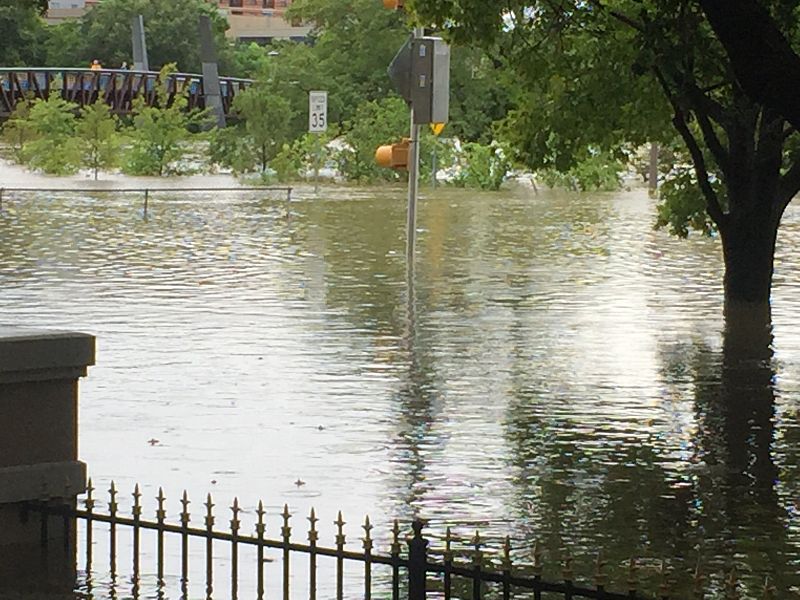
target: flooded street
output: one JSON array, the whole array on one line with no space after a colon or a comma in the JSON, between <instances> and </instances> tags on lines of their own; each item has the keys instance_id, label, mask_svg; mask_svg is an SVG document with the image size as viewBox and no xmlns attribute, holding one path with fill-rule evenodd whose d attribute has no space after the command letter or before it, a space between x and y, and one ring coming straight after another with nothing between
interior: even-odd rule
<instances>
[{"instance_id":1,"label":"flooded street","mask_svg":"<svg viewBox=\"0 0 800 600\"><path fill-rule=\"evenodd\" d=\"M603 548L616 582L624 581L624 561L632 555L643 557L643 580L652 577L659 559L668 558L683 586L699 560L716 580L733 564L751 587L769 577L787 598L800 595L799 465L800 349L800 208L789 207L779 237L773 297L773 358L731 367L731 346L723 338L720 242L695 236L683 241L652 230L656 205L643 191L580 195L519 189L497 193L425 188L419 210L416 286L409 302L405 282L405 189L324 188L318 198L301 188L288 203L280 193L152 194L146 222L138 195L6 193L0 218L0 323L82 331L97 335L97 363L80 387L80 454L102 495L113 478L122 491L121 510L130 510L130 491L140 483L148 515L161 485L174 518L184 488L194 500L198 524L206 492L212 492L221 512L238 495L249 528L259 498L269 509L273 536L284 501L297 516L295 534L302 539L308 510L317 508L321 543L332 543L337 510L345 514L352 542L364 535L357 527L369 513L380 546L386 546L392 519L425 518L434 537L441 537L445 524L466 539L477 529L497 548L507 533L524 558L538 539L551 562L544 573L561 574L556 560L567 545L575 557L575 570L590 578L598 548Z\"/></svg>"}]
</instances>

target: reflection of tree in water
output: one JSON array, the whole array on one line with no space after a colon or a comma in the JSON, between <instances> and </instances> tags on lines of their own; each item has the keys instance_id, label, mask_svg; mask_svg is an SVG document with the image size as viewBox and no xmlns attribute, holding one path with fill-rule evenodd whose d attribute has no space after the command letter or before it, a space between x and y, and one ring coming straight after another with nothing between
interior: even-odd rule
<instances>
[{"instance_id":1,"label":"reflection of tree in water","mask_svg":"<svg viewBox=\"0 0 800 600\"><path fill-rule=\"evenodd\" d=\"M696 518L704 540L704 554L725 557L727 564L714 564L715 571L733 565L743 572L751 587L761 583L768 575L781 593L798 582L797 577L786 574L790 554L797 554L789 547L786 532L786 512L780 508L776 484L780 477L772 455L775 436L775 371L772 358L772 333L768 312L758 315L730 309L727 313L722 358L713 362L698 355L695 401L697 423L696 458L702 466L695 483Z\"/></svg>"},{"instance_id":2,"label":"reflection of tree in water","mask_svg":"<svg viewBox=\"0 0 800 600\"><path fill-rule=\"evenodd\" d=\"M665 453L669 451L657 437L626 439L622 445L611 439L597 441L602 431L578 433L575 427L548 421L547 411L538 407L548 382L531 383L523 360L518 366L516 391L510 403L507 432L517 490L518 536L530 544L537 538L553 561L569 543L583 574L590 575L597 548L603 548L613 580L622 585L625 579L624 561L631 556L644 557L641 576L651 590L656 584L656 559L669 558L679 592L690 590L690 574L700 559L715 588L721 586L722 575L735 565L743 583L756 597L767 574L780 593L799 583L797 575L786 575L798 552L787 542L787 513L780 508L775 485L780 476L773 460L775 396L769 318L755 321L729 313L721 353L714 352L702 342L661 347L662 375L667 385L684 383L688 376L694 393L696 432L689 453L691 464L670 465ZM551 574L559 576L558 565L552 562Z\"/></svg>"}]
</instances>

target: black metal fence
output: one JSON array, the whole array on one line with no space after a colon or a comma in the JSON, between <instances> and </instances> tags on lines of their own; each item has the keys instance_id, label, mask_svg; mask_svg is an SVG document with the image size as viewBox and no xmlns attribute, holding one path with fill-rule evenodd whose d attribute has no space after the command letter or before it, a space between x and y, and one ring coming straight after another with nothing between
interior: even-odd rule
<instances>
[{"instance_id":1,"label":"black metal fence","mask_svg":"<svg viewBox=\"0 0 800 600\"><path fill-rule=\"evenodd\" d=\"M318 598L318 558L332 559L336 566L329 571L336 582L321 582L329 591L321 595L341 599L355 595L350 588L346 596L344 585L345 565L352 576L354 563L362 574L357 596L369 600L374 596L419 600L435 596L439 598L526 598L632 600L650 598L667 599L671 597L667 574L662 570L661 584L655 597L640 593L636 561L631 559L623 582L610 586L603 559L598 556L590 584L577 584L570 556L561 557L561 582L543 579L542 556L536 546L530 564L513 560L510 538L494 551L488 548L477 531L466 547L458 546L448 527L439 549L431 548L421 521L414 521L408 531L395 521L390 532L388 553L374 552L373 526L367 516L361 528L360 549L346 549L345 523L340 511L336 520L335 546L319 546L318 519L312 508L305 542L292 539L292 524L288 504L283 507L279 537L267 537L266 512L262 501L256 507L253 533L243 532L239 501L235 498L230 508L231 518L226 529L215 529L216 519L211 494L206 497L202 527L193 525L189 497L184 490L176 523L167 522L166 498L159 488L155 520L143 519L140 488L135 486L130 514L121 514L116 486L112 483L108 492L107 512L98 512L91 480L81 507L55 509L45 504L32 506L40 515L44 548L52 519L62 519L66 528L80 526L86 572L93 572L95 545L102 535L107 546L111 574L119 570L120 530L125 530L126 554L131 557L131 579L135 590L143 579L141 561L146 555L155 566L154 576L161 587L166 577L179 578L182 598L189 598L189 578L204 577L206 599L227 595L234 600L240 596L240 579L245 570L255 571L255 596L260 600L271 595L288 600L298 593L312 600ZM307 591L292 589L292 572L302 555L307 566ZM279 569L271 581L274 594L266 594L265 565L273 560L264 555L266 551L277 551ZM165 551L168 543L179 545L179 573L166 573ZM721 593L726 600L740 598L735 573L728 578ZM228 573L222 574L215 558L221 543L226 549ZM191 568L190 557L197 557L198 541L204 548L204 569ZM709 598L703 590L704 578L696 574L693 598ZM152 532L155 538L154 547L143 548L142 532ZM239 560L242 548L254 549L255 560ZM762 598L773 598L773 588L765 582ZM374 573L379 568L388 574L375 584ZM216 587L220 576L230 580Z\"/></svg>"}]
</instances>

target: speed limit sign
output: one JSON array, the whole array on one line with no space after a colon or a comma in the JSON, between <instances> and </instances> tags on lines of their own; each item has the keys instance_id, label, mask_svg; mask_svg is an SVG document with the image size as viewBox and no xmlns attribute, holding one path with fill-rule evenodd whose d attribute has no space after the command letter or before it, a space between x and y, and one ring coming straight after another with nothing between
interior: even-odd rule
<instances>
[{"instance_id":1,"label":"speed limit sign","mask_svg":"<svg viewBox=\"0 0 800 600\"><path fill-rule=\"evenodd\" d=\"M325 132L327 128L327 91L309 91L309 132L314 133L318 133Z\"/></svg>"}]
</instances>

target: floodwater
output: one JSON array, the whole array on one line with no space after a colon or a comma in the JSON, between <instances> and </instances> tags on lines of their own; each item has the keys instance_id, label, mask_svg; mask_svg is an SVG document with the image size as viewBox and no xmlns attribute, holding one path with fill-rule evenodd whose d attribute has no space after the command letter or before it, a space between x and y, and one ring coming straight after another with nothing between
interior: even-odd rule
<instances>
[{"instance_id":1,"label":"floodwater","mask_svg":"<svg viewBox=\"0 0 800 600\"><path fill-rule=\"evenodd\" d=\"M149 219L143 220L140 197L133 195L6 193L0 220L0 321L23 326L89 331L97 336L97 364L80 386L80 451L102 500L112 479L120 490L121 511L129 511L132 486L141 484L146 517L153 518L159 485L167 497L169 519L176 521L184 488L193 502L193 522L201 526L206 492L212 492L220 526L226 528L234 495L245 509L243 528L252 528L254 506L262 498L268 511L268 535L279 536L279 511L288 503L297 540L306 539L308 510L316 508L321 545L333 546L337 511L344 514L349 544L359 549L364 515L370 514L379 551L385 551L392 519L424 518L431 536L440 539L447 524L465 541L478 529L493 549L509 534L517 559L528 560L537 539L545 556L545 575L560 577L559 556L569 547L577 576L590 582L598 549L603 547L613 590L625 590L626 558L640 556L641 576L654 589L662 557L684 592L698 560L715 590L733 565L753 596L767 575L783 597L796 597L800 588L799 466L800 313L800 211L790 207L781 230L774 288L772 350L741 361L723 337L719 240L693 237L684 242L652 230L654 203L641 191L582 195L532 191L522 187L499 193L426 189L421 203L415 288L409 302L405 277L405 196L402 188L298 190L290 203L279 194L161 194L150 196Z\"/></svg>"}]
</instances>

